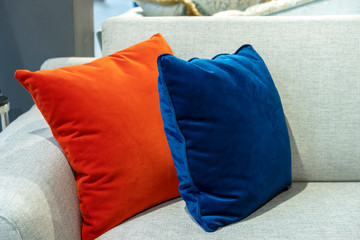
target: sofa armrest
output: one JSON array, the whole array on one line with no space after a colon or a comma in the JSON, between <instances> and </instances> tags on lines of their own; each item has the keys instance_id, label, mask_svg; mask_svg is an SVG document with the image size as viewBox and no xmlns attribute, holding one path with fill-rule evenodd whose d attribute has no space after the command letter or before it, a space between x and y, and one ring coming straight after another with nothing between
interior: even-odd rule
<instances>
[{"instance_id":1,"label":"sofa armrest","mask_svg":"<svg viewBox=\"0 0 360 240\"><path fill-rule=\"evenodd\" d=\"M22 115L8 126L0 135L0 230L1 240L10 239L81 239L81 217L77 195L75 178L68 162L59 145L53 137L50 129L36 106L33 106L30 110ZM46 60L41 67L41 70L48 70L60 67L86 63L97 59L88 57L69 57L65 58L54 58Z\"/></svg>"},{"instance_id":2,"label":"sofa armrest","mask_svg":"<svg viewBox=\"0 0 360 240\"><path fill-rule=\"evenodd\" d=\"M69 66L73 65L82 64L93 61L94 60L98 58L90 57L60 57L58 58L52 58L48 59L42 64L40 69L43 70L49 70L61 67Z\"/></svg>"},{"instance_id":3,"label":"sofa armrest","mask_svg":"<svg viewBox=\"0 0 360 240\"><path fill-rule=\"evenodd\" d=\"M22 115L8 126L0 135L0 231L1 239L81 239L81 219L74 175L68 162L60 147L53 137L49 128L38 109L34 105L30 110Z\"/></svg>"}]
</instances>

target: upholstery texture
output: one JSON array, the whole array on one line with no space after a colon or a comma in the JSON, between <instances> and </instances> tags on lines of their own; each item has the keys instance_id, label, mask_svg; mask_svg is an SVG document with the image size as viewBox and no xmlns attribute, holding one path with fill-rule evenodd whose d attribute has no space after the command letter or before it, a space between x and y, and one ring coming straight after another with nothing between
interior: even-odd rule
<instances>
[{"instance_id":1,"label":"upholstery texture","mask_svg":"<svg viewBox=\"0 0 360 240\"><path fill-rule=\"evenodd\" d=\"M61 58L55 58L47 59L42 65L40 69L41 70L51 70L56 68L69 66L74 65L82 64L90 62L96 59L97 58L89 57L63 57Z\"/></svg>"},{"instance_id":2,"label":"upholstery texture","mask_svg":"<svg viewBox=\"0 0 360 240\"><path fill-rule=\"evenodd\" d=\"M11 123L0 135L0 239L61 239L80 239L80 232L81 220L74 176L68 162L59 145L52 136L50 129L38 109L34 106L27 112ZM5 229L11 230L12 236L6 236L1 233L8 234Z\"/></svg>"},{"instance_id":3,"label":"upholstery texture","mask_svg":"<svg viewBox=\"0 0 360 240\"><path fill-rule=\"evenodd\" d=\"M21 236L16 226L11 222L3 216L0 215L0 234L1 232L0 240L11 240L9 239L17 240L21 240Z\"/></svg>"},{"instance_id":4,"label":"upholstery texture","mask_svg":"<svg viewBox=\"0 0 360 240\"><path fill-rule=\"evenodd\" d=\"M245 218L291 184L291 154L289 138L281 102L279 95L269 72L264 62L251 45L244 45L233 54L220 54L210 59L193 59L186 61L179 59L172 55L164 54L158 58L160 107L165 131L180 182L179 189L182 197L185 201L189 212L205 231L214 231L221 227Z\"/></svg>"},{"instance_id":5,"label":"upholstery texture","mask_svg":"<svg viewBox=\"0 0 360 240\"><path fill-rule=\"evenodd\" d=\"M241 221L227 226L211 233L204 232L195 222L189 219L189 215L184 209L186 204L180 198L167 202L138 215L132 218L99 237L98 240L129 239L140 240L144 239L203 240L238 239L252 240L257 239L261 240L276 239L296 239L300 240L315 239L337 240L342 239L358 239L360 235L360 226L358 221L360 214L360 183L351 182L337 183L315 183L295 182L290 190L282 193L248 217Z\"/></svg>"},{"instance_id":6,"label":"upholstery texture","mask_svg":"<svg viewBox=\"0 0 360 240\"><path fill-rule=\"evenodd\" d=\"M157 73L156 60L159 55L172 52L164 39L159 33L149 39L133 46L85 64L34 72L23 70L16 71L15 76L22 85L29 91L50 127L55 138L59 143L74 171L76 180L81 212L83 220L82 231L83 240L93 239L135 214L164 201L179 196L177 187L178 183L174 166L164 132L159 106L159 100L157 90Z\"/></svg>"},{"instance_id":7,"label":"upholstery texture","mask_svg":"<svg viewBox=\"0 0 360 240\"><path fill-rule=\"evenodd\" d=\"M129 46L135 42L144 39L150 34L157 32L162 33L171 47L175 56L187 60L193 57L210 58L220 52L231 53L241 45L247 43L251 44L255 49L260 49L259 53L267 64L281 97L289 129L292 151L293 180L310 181L347 181L360 180L360 166L359 162L360 150L360 124L359 117L360 107L359 100L360 82L357 78L360 74L360 69L353 66L360 61L360 46L358 42L360 35L360 16L325 16L321 17L253 17L245 18L233 17L217 19L208 17L186 18L181 17L173 18L111 18L103 23L103 53L107 54L115 49Z\"/></svg>"}]
</instances>

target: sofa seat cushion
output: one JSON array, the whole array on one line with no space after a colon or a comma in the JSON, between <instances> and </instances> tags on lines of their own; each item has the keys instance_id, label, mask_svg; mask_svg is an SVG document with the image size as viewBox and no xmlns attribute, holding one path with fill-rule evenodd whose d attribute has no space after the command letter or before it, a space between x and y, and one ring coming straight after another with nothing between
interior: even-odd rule
<instances>
[{"instance_id":1,"label":"sofa seat cushion","mask_svg":"<svg viewBox=\"0 0 360 240\"><path fill-rule=\"evenodd\" d=\"M189 216L185 209L185 202L179 198L166 202L137 215L107 232L98 238L102 240L119 239L190 239L198 240L229 239L263 239L358 239L360 235L360 227L358 219L360 212L360 182L294 182L291 189L282 193L245 219L237 223L227 226L212 233L204 232Z\"/></svg>"}]
</instances>

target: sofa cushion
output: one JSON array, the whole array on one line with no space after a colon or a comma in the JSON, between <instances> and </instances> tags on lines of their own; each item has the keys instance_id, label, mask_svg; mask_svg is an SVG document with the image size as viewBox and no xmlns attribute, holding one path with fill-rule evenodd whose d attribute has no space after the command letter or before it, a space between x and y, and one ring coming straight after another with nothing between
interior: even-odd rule
<instances>
[{"instance_id":1,"label":"sofa cushion","mask_svg":"<svg viewBox=\"0 0 360 240\"><path fill-rule=\"evenodd\" d=\"M171 49L160 34L156 34L150 39L113 54L85 64L35 72L20 70L15 73L16 78L31 94L36 104L51 128L53 135L59 143L75 173L81 212L83 219L82 233L83 239L93 239L135 214L166 200L179 196L176 173L164 132L159 105L159 99L157 91L157 73L156 58L163 53L171 53Z\"/></svg>"},{"instance_id":2,"label":"sofa cushion","mask_svg":"<svg viewBox=\"0 0 360 240\"><path fill-rule=\"evenodd\" d=\"M140 240L147 239L196 240L242 239L247 240L290 239L324 239L328 240L351 239L358 239L360 235L360 228L358 220L360 215L360 182L294 182L290 190L282 193L242 221L230 225L215 232L209 233L205 232L195 224L184 210L185 202L178 198L150 209L130 219L99 237L99 240L125 239Z\"/></svg>"},{"instance_id":3,"label":"sofa cushion","mask_svg":"<svg viewBox=\"0 0 360 240\"><path fill-rule=\"evenodd\" d=\"M281 98L289 129L292 155L292 175L294 181L360 181L360 123L359 119L360 107L359 101L360 83L360 69L351 64L350 58L355 63L360 62L360 51L353 51L359 47L360 31L356 31L360 25L360 16L291 16L289 17L247 17L215 18L209 17L183 18L146 18L114 17L105 21L102 28L104 40L103 53L108 54L118 49L124 48L147 38L155 29L163 34L166 38L176 56L182 59L189 59L195 56L203 58L210 58L221 52L232 52L242 43L251 43L261 55L270 70ZM318 1L305 7L305 9L328 9L326 1ZM348 5L355 7L360 5L360 1L355 2ZM334 42L341 43L341 47L334 47Z\"/></svg>"},{"instance_id":4,"label":"sofa cushion","mask_svg":"<svg viewBox=\"0 0 360 240\"><path fill-rule=\"evenodd\" d=\"M187 62L168 54L161 55L158 59L160 105L166 134L180 182L179 188L182 197L185 201L189 212L205 231L214 231L218 228L243 219L291 184L291 154L289 137L280 98L270 74L261 58L250 45L244 45L234 54L221 54L211 59L192 59Z\"/></svg>"}]
</instances>

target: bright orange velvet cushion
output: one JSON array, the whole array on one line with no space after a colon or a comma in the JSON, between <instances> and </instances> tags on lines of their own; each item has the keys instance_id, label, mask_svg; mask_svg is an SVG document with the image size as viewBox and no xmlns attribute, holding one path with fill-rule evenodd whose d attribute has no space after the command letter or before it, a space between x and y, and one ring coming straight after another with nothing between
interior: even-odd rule
<instances>
[{"instance_id":1,"label":"bright orange velvet cushion","mask_svg":"<svg viewBox=\"0 0 360 240\"><path fill-rule=\"evenodd\" d=\"M157 57L164 53L172 53L170 48L160 34L156 34L150 39L118 52L86 64L34 72L23 70L16 71L15 76L18 80L31 94L37 106L50 126L54 136L61 146L75 173L80 207L83 219L82 236L84 240L93 239L130 217L150 207L172 198L179 196L178 188L178 181L164 131L160 111L157 87Z\"/></svg>"}]
</instances>

